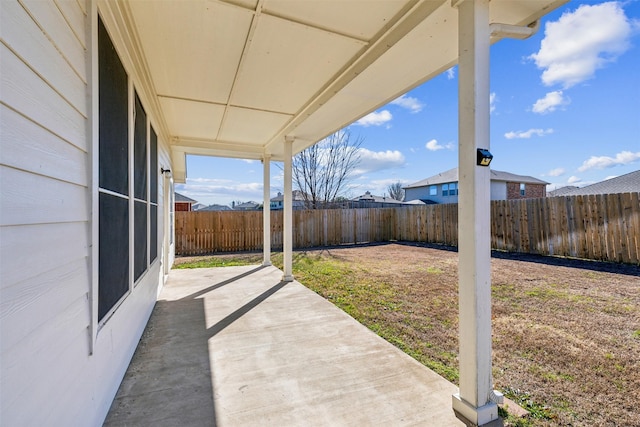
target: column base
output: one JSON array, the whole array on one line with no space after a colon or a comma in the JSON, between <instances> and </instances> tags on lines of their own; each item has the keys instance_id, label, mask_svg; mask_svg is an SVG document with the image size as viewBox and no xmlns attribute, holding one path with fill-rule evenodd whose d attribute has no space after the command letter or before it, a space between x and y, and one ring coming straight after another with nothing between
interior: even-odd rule
<instances>
[{"instance_id":1,"label":"column base","mask_svg":"<svg viewBox=\"0 0 640 427\"><path fill-rule=\"evenodd\" d=\"M267 266L271 266L273 264L269 261L264 261L262 264L262 266L267 267Z\"/></svg>"},{"instance_id":2,"label":"column base","mask_svg":"<svg viewBox=\"0 0 640 427\"><path fill-rule=\"evenodd\" d=\"M503 421L498 415L498 407L496 403L491 402L481 407L476 408L465 401L457 394L452 395L452 406L456 417L462 421L468 427L503 427Z\"/></svg>"},{"instance_id":3,"label":"column base","mask_svg":"<svg viewBox=\"0 0 640 427\"><path fill-rule=\"evenodd\" d=\"M285 282L290 282L294 281L294 277L291 275L283 275L282 281Z\"/></svg>"}]
</instances>

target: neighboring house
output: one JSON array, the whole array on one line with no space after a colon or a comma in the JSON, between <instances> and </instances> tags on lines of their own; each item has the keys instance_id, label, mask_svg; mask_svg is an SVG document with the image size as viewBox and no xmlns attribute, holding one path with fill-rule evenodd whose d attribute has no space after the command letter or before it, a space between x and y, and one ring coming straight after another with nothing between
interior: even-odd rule
<instances>
[{"instance_id":1,"label":"neighboring house","mask_svg":"<svg viewBox=\"0 0 640 427\"><path fill-rule=\"evenodd\" d=\"M458 169L454 168L404 187L406 201L421 200L427 203L457 203L459 191L458 184ZM506 200L530 198L540 198L546 196L546 182L530 176L524 176L502 171L491 170L491 200Z\"/></svg>"},{"instance_id":2,"label":"neighboring house","mask_svg":"<svg viewBox=\"0 0 640 427\"><path fill-rule=\"evenodd\" d=\"M548 193L550 197L564 196L583 195L612 194L634 192L640 192L640 170L629 173L583 187L563 187Z\"/></svg>"},{"instance_id":3,"label":"neighboring house","mask_svg":"<svg viewBox=\"0 0 640 427\"><path fill-rule=\"evenodd\" d=\"M390 197L373 195L370 191L366 191L365 194L351 199L353 201L367 202L386 203L391 203L402 204L403 202Z\"/></svg>"},{"instance_id":4,"label":"neighboring house","mask_svg":"<svg viewBox=\"0 0 640 427\"><path fill-rule=\"evenodd\" d=\"M373 195L370 191L366 191L365 194L359 196L351 199L344 207L355 208L365 208L388 207L393 207L407 205L403 201L399 201L390 197Z\"/></svg>"},{"instance_id":5,"label":"neighboring house","mask_svg":"<svg viewBox=\"0 0 640 427\"><path fill-rule=\"evenodd\" d=\"M183 195L179 193L175 192L175 197L174 201L175 205L175 212L182 211L193 211L193 205L197 203L197 201Z\"/></svg>"},{"instance_id":6,"label":"neighboring house","mask_svg":"<svg viewBox=\"0 0 640 427\"><path fill-rule=\"evenodd\" d=\"M292 205L294 210L299 209L305 209L306 204L304 194L301 190L293 190L292 195L293 201ZM280 192L278 192L277 196L270 199L270 210L279 210L283 209L284 202L284 195Z\"/></svg>"},{"instance_id":7,"label":"neighboring house","mask_svg":"<svg viewBox=\"0 0 640 427\"><path fill-rule=\"evenodd\" d=\"M250 201L249 202L239 203L237 204L233 203L233 210L246 211L257 210L260 206L260 204L256 202Z\"/></svg>"}]
</instances>

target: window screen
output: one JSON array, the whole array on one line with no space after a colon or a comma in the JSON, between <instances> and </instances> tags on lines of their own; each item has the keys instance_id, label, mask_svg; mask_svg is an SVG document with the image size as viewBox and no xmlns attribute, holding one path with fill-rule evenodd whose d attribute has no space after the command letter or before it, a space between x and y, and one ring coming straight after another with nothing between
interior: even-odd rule
<instances>
[{"instance_id":1,"label":"window screen","mask_svg":"<svg viewBox=\"0 0 640 427\"><path fill-rule=\"evenodd\" d=\"M98 320L102 319L109 311L126 293L129 289L129 212L127 199L100 192L99 197L99 283Z\"/></svg>"},{"instance_id":2,"label":"window screen","mask_svg":"<svg viewBox=\"0 0 640 427\"><path fill-rule=\"evenodd\" d=\"M158 209L157 205L152 204L150 207L150 261L151 263L157 259L158 249Z\"/></svg>"},{"instance_id":3,"label":"window screen","mask_svg":"<svg viewBox=\"0 0 640 427\"><path fill-rule=\"evenodd\" d=\"M159 172L158 168L157 149L157 134L151 126L150 131L150 202L157 204L158 200L158 176Z\"/></svg>"},{"instance_id":4,"label":"window screen","mask_svg":"<svg viewBox=\"0 0 640 427\"><path fill-rule=\"evenodd\" d=\"M131 264L135 283L149 267L149 260L154 261L158 256L158 182L157 135L150 125L142 103L137 93L133 94L133 111L129 111L130 97L128 77L102 21L98 18L99 125L98 159L99 167L99 224L98 321L102 320L131 289ZM131 131L133 136L133 147L129 146ZM130 128L130 117L133 117L133 129ZM130 154L131 147L133 151L132 159ZM131 248L130 239L134 242Z\"/></svg>"},{"instance_id":5,"label":"window screen","mask_svg":"<svg viewBox=\"0 0 640 427\"><path fill-rule=\"evenodd\" d=\"M135 200L134 207L134 282L147 270L147 203Z\"/></svg>"},{"instance_id":6,"label":"window screen","mask_svg":"<svg viewBox=\"0 0 640 427\"><path fill-rule=\"evenodd\" d=\"M136 93L135 100L134 152L134 195L136 199L147 200L147 120L146 115L139 98Z\"/></svg>"},{"instance_id":7,"label":"window screen","mask_svg":"<svg viewBox=\"0 0 640 427\"><path fill-rule=\"evenodd\" d=\"M99 58L99 151L99 187L118 193L128 195L128 99L128 77L102 22L99 19L98 32Z\"/></svg>"},{"instance_id":8,"label":"window screen","mask_svg":"<svg viewBox=\"0 0 640 427\"><path fill-rule=\"evenodd\" d=\"M130 228L129 219L128 106L128 77L102 22L98 21L98 31L99 119L99 208L98 219L99 223L98 250L99 254L98 289L98 320L102 319L129 290L129 236Z\"/></svg>"}]
</instances>

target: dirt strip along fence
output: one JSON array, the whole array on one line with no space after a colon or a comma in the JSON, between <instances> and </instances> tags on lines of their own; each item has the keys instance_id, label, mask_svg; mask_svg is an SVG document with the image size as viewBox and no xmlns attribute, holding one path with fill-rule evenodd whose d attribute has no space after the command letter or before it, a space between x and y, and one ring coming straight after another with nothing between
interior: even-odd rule
<instances>
[{"instance_id":1,"label":"dirt strip along fence","mask_svg":"<svg viewBox=\"0 0 640 427\"><path fill-rule=\"evenodd\" d=\"M493 249L513 252L574 257L578 258L640 264L640 209L639 192L620 194L556 197L491 202L491 243ZM377 242L400 241L434 243L458 246L458 204L442 204L391 208L305 210L293 210L293 248L304 248ZM176 254L191 255L261 250L263 243L263 224L262 211L215 211L211 212L175 212L176 224ZM283 246L283 211L271 211L271 247L277 250Z\"/></svg>"}]
</instances>

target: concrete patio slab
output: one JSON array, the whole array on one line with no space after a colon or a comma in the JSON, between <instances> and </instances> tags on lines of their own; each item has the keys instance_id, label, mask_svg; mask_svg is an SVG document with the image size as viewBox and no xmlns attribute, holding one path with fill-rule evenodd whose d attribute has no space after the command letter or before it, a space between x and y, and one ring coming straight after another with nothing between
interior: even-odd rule
<instances>
[{"instance_id":1,"label":"concrete patio slab","mask_svg":"<svg viewBox=\"0 0 640 427\"><path fill-rule=\"evenodd\" d=\"M458 391L455 386L382 339L327 301L297 282L281 283L282 272L274 267L249 266L208 269L173 270L160 296L151 318L105 422L106 426L141 425L168 426L295 426L304 425L333 426L411 425L430 426L461 426L451 407L451 395Z\"/></svg>"}]
</instances>

